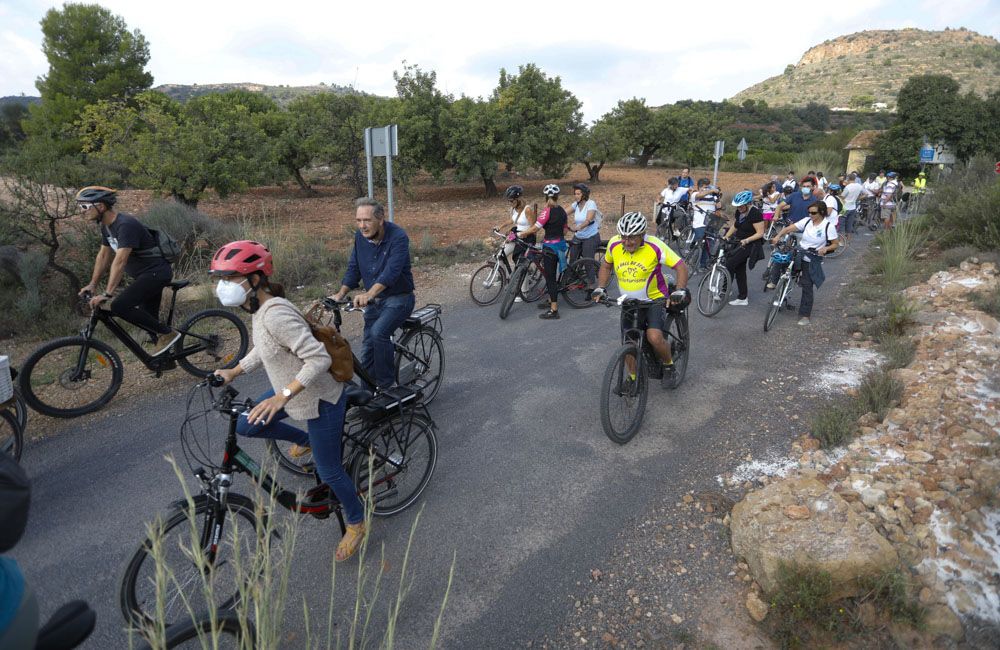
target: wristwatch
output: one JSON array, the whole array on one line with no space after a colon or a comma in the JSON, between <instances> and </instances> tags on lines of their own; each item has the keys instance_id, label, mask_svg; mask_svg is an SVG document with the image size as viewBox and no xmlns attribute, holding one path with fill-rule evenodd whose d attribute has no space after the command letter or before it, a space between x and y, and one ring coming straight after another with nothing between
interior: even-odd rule
<instances>
[{"instance_id":1,"label":"wristwatch","mask_svg":"<svg viewBox=\"0 0 1000 650\"><path fill-rule=\"evenodd\" d=\"M286 400L291 398L293 394L290 388L284 387L281 392L282 395Z\"/></svg>"}]
</instances>

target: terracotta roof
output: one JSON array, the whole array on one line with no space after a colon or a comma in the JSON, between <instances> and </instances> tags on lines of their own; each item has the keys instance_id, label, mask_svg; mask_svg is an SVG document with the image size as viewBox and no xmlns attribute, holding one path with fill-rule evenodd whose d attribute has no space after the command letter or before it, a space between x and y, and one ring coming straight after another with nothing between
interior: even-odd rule
<instances>
[{"instance_id":1,"label":"terracotta roof","mask_svg":"<svg viewBox=\"0 0 1000 650\"><path fill-rule=\"evenodd\" d=\"M858 149L871 149L874 145L875 139L884 131L878 130L862 130L846 145L845 149L849 150Z\"/></svg>"}]
</instances>

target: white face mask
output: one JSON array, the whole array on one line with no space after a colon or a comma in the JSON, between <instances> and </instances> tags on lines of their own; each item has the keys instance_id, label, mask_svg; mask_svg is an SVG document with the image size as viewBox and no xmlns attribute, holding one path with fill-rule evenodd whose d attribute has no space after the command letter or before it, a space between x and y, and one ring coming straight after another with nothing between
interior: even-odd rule
<instances>
[{"instance_id":1,"label":"white face mask","mask_svg":"<svg viewBox=\"0 0 1000 650\"><path fill-rule=\"evenodd\" d=\"M231 282L220 278L216 288L216 294L222 305L229 307L235 307L243 304L251 290L243 288L242 283Z\"/></svg>"}]
</instances>

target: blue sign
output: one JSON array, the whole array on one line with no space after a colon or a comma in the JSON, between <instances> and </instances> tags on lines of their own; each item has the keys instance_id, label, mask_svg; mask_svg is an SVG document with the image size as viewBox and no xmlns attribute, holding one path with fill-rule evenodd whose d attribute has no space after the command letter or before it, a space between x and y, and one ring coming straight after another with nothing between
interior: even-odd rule
<instances>
[{"instance_id":1,"label":"blue sign","mask_svg":"<svg viewBox=\"0 0 1000 650\"><path fill-rule=\"evenodd\" d=\"M930 163L934 160L936 151L934 147L930 145L923 145L920 150L920 163Z\"/></svg>"}]
</instances>

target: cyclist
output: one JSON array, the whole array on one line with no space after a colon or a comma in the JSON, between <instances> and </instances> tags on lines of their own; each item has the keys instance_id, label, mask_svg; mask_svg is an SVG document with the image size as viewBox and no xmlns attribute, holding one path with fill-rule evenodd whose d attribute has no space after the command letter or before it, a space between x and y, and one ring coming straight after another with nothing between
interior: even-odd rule
<instances>
[{"instance_id":1,"label":"cyclist","mask_svg":"<svg viewBox=\"0 0 1000 650\"><path fill-rule=\"evenodd\" d=\"M79 291L80 295L93 294L104 273L108 270L108 278L104 293L94 296L89 302L91 309L98 309L102 303L111 300L110 309L116 315L148 332L156 341L150 354L157 356L169 349L182 334L159 321L159 315L162 291L172 281L172 267L160 251L155 237L138 219L126 213L115 211L116 191L107 187L87 186L76 193L76 202L84 217L99 225L102 243L96 258L91 281ZM116 290L122 285L123 275L128 275L132 281L115 296Z\"/></svg>"},{"instance_id":2,"label":"cyclist","mask_svg":"<svg viewBox=\"0 0 1000 650\"><path fill-rule=\"evenodd\" d=\"M886 174L887 179L881 188L879 195L881 214L884 224L886 230L891 229L894 225L896 213L896 204L902 191L902 185L898 179L898 173L891 171Z\"/></svg>"},{"instance_id":3,"label":"cyclist","mask_svg":"<svg viewBox=\"0 0 1000 650\"><path fill-rule=\"evenodd\" d=\"M716 214L721 207L720 197L718 189L711 185L707 178L698 179L696 190L690 195L694 205L691 219L693 235L692 247L701 247L702 251L698 265L699 271L708 268L709 254L706 246L702 244L707 226L708 217Z\"/></svg>"},{"instance_id":4,"label":"cyclist","mask_svg":"<svg viewBox=\"0 0 1000 650\"><path fill-rule=\"evenodd\" d=\"M737 298L728 303L732 306L748 306L747 264L753 249L747 245L760 240L764 237L764 224L760 209L752 205L753 193L749 190L744 190L735 195L731 204L737 209L734 222L725 234L723 238L729 240L735 235L740 244L740 248L726 256L726 266L730 273L735 277L739 293Z\"/></svg>"},{"instance_id":5,"label":"cyclist","mask_svg":"<svg viewBox=\"0 0 1000 650\"><path fill-rule=\"evenodd\" d=\"M926 174L924 171L920 171L915 179L913 183L914 191L917 194L922 194L926 193L926 181L927 183Z\"/></svg>"},{"instance_id":6,"label":"cyclist","mask_svg":"<svg viewBox=\"0 0 1000 650\"><path fill-rule=\"evenodd\" d=\"M535 221L535 210L525 202L523 196L523 187L519 185L512 185L506 189L505 196L511 207L510 219L512 225L508 228L508 232L517 237L531 228ZM512 241L505 246L505 254L511 257L515 264L523 253L523 248L517 247ZM523 238L527 243L532 244L536 243L536 237L532 236ZM498 224L494 229L504 231L504 226Z\"/></svg>"},{"instance_id":7,"label":"cyclist","mask_svg":"<svg viewBox=\"0 0 1000 650\"><path fill-rule=\"evenodd\" d=\"M831 184L827 187L827 191L823 199L827 207L827 214L826 218L837 228L840 223L841 215L843 211L843 203L840 197L842 187L838 184Z\"/></svg>"},{"instance_id":8,"label":"cyclist","mask_svg":"<svg viewBox=\"0 0 1000 650\"><path fill-rule=\"evenodd\" d=\"M573 219L568 220L568 228L575 233L570 244L571 256L571 262L580 257L594 259L600 244L600 212L595 201L590 198L590 188L584 183L573 184L575 200L571 205ZM588 286L593 286L596 281L596 273L592 267L588 267Z\"/></svg>"},{"instance_id":9,"label":"cyclist","mask_svg":"<svg viewBox=\"0 0 1000 650\"><path fill-rule=\"evenodd\" d=\"M766 225L772 220L782 194L776 182L773 180L767 183L761 188L760 195L762 206L762 217Z\"/></svg>"},{"instance_id":10,"label":"cyclist","mask_svg":"<svg viewBox=\"0 0 1000 650\"><path fill-rule=\"evenodd\" d=\"M790 170L787 174L785 179L782 184L782 188L791 188L793 191L797 189L797 183L795 179L795 171Z\"/></svg>"},{"instance_id":11,"label":"cyclist","mask_svg":"<svg viewBox=\"0 0 1000 650\"><path fill-rule=\"evenodd\" d=\"M798 324L804 326L809 324L813 305L813 286L819 287L823 283L824 277L822 270L822 257L839 246L837 231L827 218L827 205L821 201L808 206L807 217L783 228L771 241L776 246L782 236L796 231L803 234L799 242L799 248L796 252L798 268L800 272L799 281L802 288L802 294L798 312L800 317ZM780 272L784 271L779 266L774 265Z\"/></svg>"},{"instance_id":12,"label":"cyclist","mask_svg":"<svg viewBox=\"0 0 1000 650\"><path fill-rule=\"evenodd\" d=\"M778 204L774 218L780 218L784 213L786 219L794 223L800 221L808 216L807 211L809 206L820 200L814 194L814 182L812 178L808 176L801 179L798 190L786 195L784 202Z\"/></svg>"},{"instance_id":13,"label":"cyclist","mask_svg":"<svg viewBox=\"0 0 1000 650\"><path fill-rule=\"evenodd\" d=\"M547 184L543 189L543 194L546 198L545 207L538 216L534 225L521 236L533 235L539 230L543 230L543 248L546 252L542 259L547 291L549 298L549 305L542 302L537 306L541 309L548 307L548 311L539 315L540 319L558 319L558 271L565 267L568 244L563 236L568 227L568 217L566 212L558 203L560 192L559 185Z\"/></svg>"},{"instance_id":14,"label":"cyclist","mask_svg":"<svg viewBox=\"0 0 1000 650\"><path fill-rule=\"evenodd\" d=\"M688 167L682 168L680 176L678 180L678 186L688 191L683 195L681 203L682 205L686 206L689 201L689 192L694 186L694 180L690 175L690 171Z\"/></svg>"},{"instance_id":15,"label":"cyclist","mask_svg":"<svg viewBox=\"0 0 1000 650\"><path fill-rule=\"evenodd\" d=\"M844 234L845 242L850 243L852 236L856 231L856 223L855 225L859 202L865 194L865 189L859 181L858 173L852 172L848 177L848 185L842 190L843 206L845 213Z\"/></svg>"},{"instance_id":16,"label":"cyclist","mask_svg":"<svg viewBox=\"0 0 1000 650\"><path fill-rule=\"evenodd\" d=\"M347 529L336 550L336 559L341 562L352 556L358 549L366 533L363 508L355 486L342 465L341 444L346 402L344 384L335 380L330 371L331 359L323 344L315 338L301 312L285 298L282 286L271 281L273 261L270 251L261 243L250 241L237 241L225 245L213 256L209 274L220 279L215 292L222 305L242 306L252 313L253 347L233 369L217 369L213 373L228 383L238 376L263 366L271 387L258 398L256 406L238 420L237 433L244 436L280 439L311 448L319 478L334 491L344 510ZM307 432L282 421L287 417L306 422Z\"/></svg>"},{"instance_id":17,"label":"cyclist","mask_svg":"<svg viewBox=\"0 0 1000 650\"><path fill-rule=\"evenodd\" d=\"M658 197L658 201L662 204L661 212L657 217L657 224L661 224L666 219L667 228L670 229L676 238L680 233L675 223L675 208L687 202L689 193L689 188L680 187L680 179L676 177L669 178L667 187L663 189Z\"/></svg>"},{"instance_id":18,"label":"cyclist","mask_svg":"<svg viewBox=\"0 0 1000 650\"><path fill-rule=\"evenodd\" d=\"M598 278L598 285L593 294L595 302L604 297L613 269L623 296L643 301L652 301L669 294L670 304L685 306L690 303L690 294L687 288L688 271L682 259L659 238L645 234L648 224L645 216L639 212L629 212L622 216L617 225L618 235L610 240ZM673 385L675 372L669 344L662 333L665 322L663 308L651 306L643 309L640 318L645 327L646 338L664 365L662 385L666 387ZM673 268L677 275L676 289L672 292L662 267ZM633 379L635 369L630 367Z\"/></svg>"},{"instance_id":19,"label":"cyclist","mask_svg":"<svg viewBox=\"0 0 1000 650\"><path fill-rule=\"evenodd\" d=\"M353 302L356 307L365 308L363 341L359 360L375 379L379 388L390 387L394 382L394 347L390 337L412 312L415 302L408 236L402 228L395 224L384 220L384 207L374 199L363 197L355 200L357 230L347 269L340 288L333 298L340 301L363 280L366 291L355 296Z\"/></svg>"}]
</instances>

